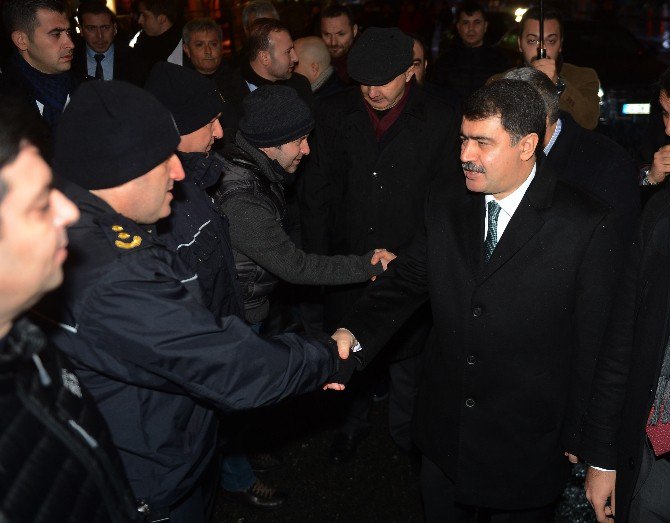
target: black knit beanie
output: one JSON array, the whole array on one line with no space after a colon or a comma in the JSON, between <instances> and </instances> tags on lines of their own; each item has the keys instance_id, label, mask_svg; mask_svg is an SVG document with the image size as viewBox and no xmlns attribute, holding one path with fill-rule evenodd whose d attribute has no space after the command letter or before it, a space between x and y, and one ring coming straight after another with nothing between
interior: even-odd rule
<instances>
[{"instance_id":1,"label":"black knit beanie","mask_svg":"<svg viewBox=\"0 0 670 523\"><path fill-rule=\"evenodd\" d=\"M144 87L169 109L174 118L180 133L183 136L191 133L205 126L223 110L223 100L214 81L191 69L167 62L158 62L153 68Z\"/></svg>"},{"instance_id":2,"label":"black knit beanie","mask_svg":"<svg viewBox=\"0 0 670 523\"><path fill-rule=\"evenodd\" d=\"M263 85L246 96L243 101L244 115L239 122L239 130L247 141L255 147L269 147L278 146L292 141L308 134L314 128L314 119L308 106L298 95L294 88L281 85Z\"/></svg>"},{"instance_id":3,"label":"black knit beanie","mask_svg":"<svg viewBox=\"0 0 670 523\"><path fill-rule=\"evenodd\" d=\"M56 173L88 190L104 189L118 186L147 173L173 154L180 141L180 137L170 112L154 97L142 89L124 82L114 81L91 81L81 85L62 114L55 136L53 167Z\"/></svg>"},{"instance_id":4,"label":"black knit beanie","mask_svg":"<svg viewBox=\"0 0 670 523\"><path fill-rule=\"evenodd\" d=\"M347 70L350 77L362 85L374 86L385 85L408 69L413 61L413 39L398 28L385 28L371 27L364 31L352 47L347 58Z\"/></svg>"}]
</instances>

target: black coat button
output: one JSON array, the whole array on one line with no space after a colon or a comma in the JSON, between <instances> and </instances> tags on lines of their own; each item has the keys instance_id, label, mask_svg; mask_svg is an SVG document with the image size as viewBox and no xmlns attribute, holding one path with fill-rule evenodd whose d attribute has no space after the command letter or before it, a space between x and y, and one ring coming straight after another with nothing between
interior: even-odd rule
<instances>
[{"instance_id":1,"label":"black coat button","mask_svg":"<svg viewBox=\"0 0 670 523\"><path fill-rule=\"evenodd\" d=\"M466 407L471 408L475 406L475 400L471 398L467 398L465 402Z\"/></svg>"},{"instance_id":2,"label":"black coat button","mask_svg":"<svg viewBox=\"0 0 670 523\"><path fill-rule=\"evenodd\" d=\"M466 360L468 364L472 365L476 363L476 359L474 355L469 355Z\"/></svg>"},{"instance_id":3,"label":"black coat button","mask_svg":"<svg viewBox=\"0 0 670 523\"><path fill-rule=\"evenodd\" d=\"M474 307L472 311L474 317L477 318L481 316L482 314L482 308L477 306L478 307Z\"/></svg>"},{"instance_id":4,"label":"black coat button","mask_svg":"<svg viewBox=\"0 0 670 523\"><path fill-rule=\"evenodd\" d=\"M629 466L632 471L635 467L635 463L633 458L631 456L629 459Z\"/></svg>"},{"instance_id":5,"label":"black coat button","mask_svg":"<svg viewBox=\"0 0 670 523\"><path fill-rule=\"evenodd\" d=\"M369 227L368 230L368 234L373 234L375 231L376 230L372 227Z\"/></svg>"}]
</instances>

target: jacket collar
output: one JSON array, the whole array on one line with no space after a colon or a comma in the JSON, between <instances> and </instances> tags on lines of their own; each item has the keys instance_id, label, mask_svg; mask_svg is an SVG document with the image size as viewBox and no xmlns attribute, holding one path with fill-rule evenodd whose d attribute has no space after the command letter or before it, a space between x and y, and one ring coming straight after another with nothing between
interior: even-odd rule
<instances>
[{"instance_id":1,"label":"jacket collar","mask_svg":"<svg viewBox=\"0 0 670 523\"><path fill-rule=\"evenodd\" d=\"M215 185L218 181L223 171L223 163L221 157L215 153L209 153L209 154L197 152L188 153L177 151L177 155L181 162L185 172L186 180L203 189L206 189Z\"/></svg>"}]
</instances>

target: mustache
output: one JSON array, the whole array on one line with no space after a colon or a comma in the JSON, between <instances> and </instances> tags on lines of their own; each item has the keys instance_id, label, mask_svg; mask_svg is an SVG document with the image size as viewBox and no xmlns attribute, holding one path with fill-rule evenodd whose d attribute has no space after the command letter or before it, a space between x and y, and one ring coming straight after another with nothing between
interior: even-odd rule
<instances>
[{"instance_id":1,"label":"mustache","mask_svg":"<svg viewBox=\"0 0 670 523\"><path fill-rule=\"evenodd\" d=\"M465 171L475 172L484 174L487 170L483 167L485 166L480 166L474 163L474 162L469 161L467 162L462 162L462 169Z\"/></svg>"}]
</instances>

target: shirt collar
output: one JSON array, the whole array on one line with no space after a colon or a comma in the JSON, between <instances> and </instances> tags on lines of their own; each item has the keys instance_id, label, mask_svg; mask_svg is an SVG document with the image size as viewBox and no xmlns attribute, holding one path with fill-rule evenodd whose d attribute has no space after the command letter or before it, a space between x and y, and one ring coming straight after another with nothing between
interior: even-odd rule
<instances>
[{"instance_id":1,"label":"shirt collar","mask_svg":"<svg viewBox=\"0 0 670 523\"><path fill-rule=\"evenodd\" d=\"M520 204L528 188L535 176L537 163L535 163L528 177L515 191L504 198L497 201L494 196L487 194L484 201L488 204L489 201L496 200L500 206L502 211L504 211L508 216L512 216Z\"/></svg>"},{"instance_id":2,"label":"shirt collar","mask_svg":"<svg viewBox=\"0 0 670 523\"><path fill-rule=\"evenodd\" d=\"M100 53L98 54L103 54L106 58L113 57L114 55L114 44L112 41L112 43L108 49L105 53ZM98 53L92 49L86 44L86 50L87 56L91 58L92 59L94 59L94 56Z\"/></svg>"},{"instance_id":3,"label":"shirt collar","mask_svg":"<svg viewBox=\"0 0 670 523\"><path fill-rule=\"evenodd\" d=\"M548 155L559 135L561 131L562 127L562 122L560 118L557 121L556 126L550 140L543 150L544 154Z\"/></svg>"}]
</instances>

